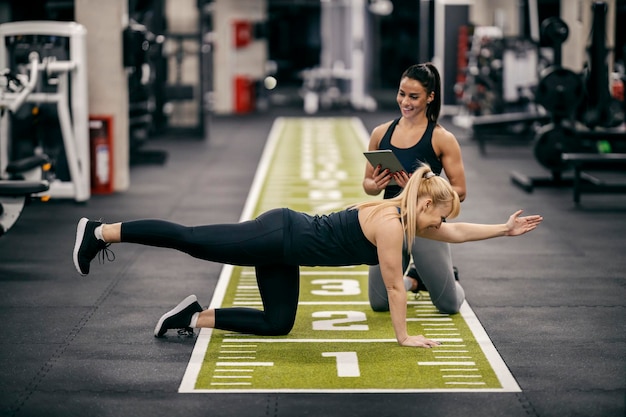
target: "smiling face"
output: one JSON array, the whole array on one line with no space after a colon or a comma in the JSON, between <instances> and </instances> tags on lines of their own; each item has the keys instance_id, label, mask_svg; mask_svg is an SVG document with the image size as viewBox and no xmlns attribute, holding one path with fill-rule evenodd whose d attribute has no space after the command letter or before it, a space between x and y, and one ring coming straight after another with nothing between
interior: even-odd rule
<instances>
[{"instance_id":1,"label":"smiling face","mask_svg":"<svg viewBox=\"0 0 626 417\"><path fill-rule=\"evenodd\" d=\"M404 117L410 117L425 112L428 104L434 97L434 93L428 93L421 82L405 76L401 81L397 95L397 103Z\"/></svg>"},{"instance_id":2,"label":"smiling face","mask_svg":"<svg viewBox=\"0 0 626 417\"><path fill-rule=\"evenodd\" d=\"M432 199L428 198L418 200L418 208L417 227L418 231L424 231L428 229L438 229L445 220L450 215L452 208L452 203L445 203L437 205L432 204Z\"/></svg>"}]
</instances>

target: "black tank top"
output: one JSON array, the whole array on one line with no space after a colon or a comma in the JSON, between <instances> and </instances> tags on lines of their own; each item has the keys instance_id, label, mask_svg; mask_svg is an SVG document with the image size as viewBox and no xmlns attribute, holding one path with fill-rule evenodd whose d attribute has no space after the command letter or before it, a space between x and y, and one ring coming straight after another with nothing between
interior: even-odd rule
<instances>
[{"instance_id":1,"label":"black tank top","mask_svg":"<svg viewBox=\"0 0 626 417\"><path fill-rule=\"evenodd\" d=\"M358 209L349 209L324 215L310 215L284 208L283 217L286 226L284 233L284 253L287 263L303 266L326 266L373 265L378 264L377 248L366 238L361 228L358 218Z\"/></svg>"},{"instance_id":2,"label":"black tank top","mask_svg":"<svg viewBox=\"0 0 626 417\"><path fill-rule=\"evenodd\" d=\"M437 122L430 121L421 139L413 146L409 148L399 148L392 145L391 140L392 135L400 119L396 118L391 124L381 140L379 144L379 149L391 149L405 169L407 173L411 173L415 171L421 163L428 163L435 174L440 175L443 168L442 164L432 147L432 135ZM385 188L384 199L392 198L399 194L402 190L401 186L394 185L390 185Z\"/></svg>"}]
</instances>

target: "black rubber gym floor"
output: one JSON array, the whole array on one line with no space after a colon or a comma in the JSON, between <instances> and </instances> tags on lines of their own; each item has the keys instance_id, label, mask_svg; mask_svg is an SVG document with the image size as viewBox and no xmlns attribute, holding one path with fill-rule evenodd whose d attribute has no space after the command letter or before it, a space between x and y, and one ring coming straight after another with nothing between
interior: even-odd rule
<instances>
[{"instance_id":1,"label":"black rubber gym floor","mask_svg":"<svg viewBox=\"0 0 626 417\"><path fill-rule=\"evenodd\" d=\"M462 146L468 182L468 195L459 221L504 222L516 208L545 216L540 229L522 238L471 243L453 246L454 263L459 268L468 301L523 392L516 393L322 394L179 394L178 389L196 339L181 336L155 340L152 332L158 317L186 296L195 292L207 305L213 293L222 265L199 261L182 254L129 245L115 247L116 260L102 267L96 263L90 276L80 277L70 261L76 223L81 216L113 221L154 217L192 224L238 221L270 128L276 115L303 115L298 110L275 111L239 117L214 117L209 140L170 136L151 141L148 147L168 151L166 165L138 165L131 168L131 187L127 192L94 197L86 204L58 201L28 205L15 226L0 241L0 412L2 416L412 416L625 416L626 384L626 194L583 195L581 206L573 205L571 188L537 189L530 195L512 185L509 176L513 169L531 175L547 174L533 158L531 146L517 141L487 143L487 155L482 157L469 134L445 119L441 122L456 134ZM397 112L355 113L341 111L334 114L360 116L368 129L395 116Z\"/></svg>"}]
</instances>

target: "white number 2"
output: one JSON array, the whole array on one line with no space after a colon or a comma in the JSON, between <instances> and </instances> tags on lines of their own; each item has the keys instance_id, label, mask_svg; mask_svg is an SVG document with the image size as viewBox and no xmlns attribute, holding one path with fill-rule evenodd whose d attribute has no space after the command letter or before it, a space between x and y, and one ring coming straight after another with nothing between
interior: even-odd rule
<instances>
[{"instance_id":1,"label":"white number 2","mask_svg":"<svg viewBox=\"0 0 626 417\"><path fill-rule=\"evenodd\" d=\"M347 323L361 322L365 322L367 318L365 313L360 311L322 311L313 313L313 318L329 318L335 316L340 316L344 318L338 318L326 320L321 320L313 321L313 330L331 330L340 331L344 330L361 331L365 331L369 330L368 324L349 324Z\"/></svg>"}]
</instances>

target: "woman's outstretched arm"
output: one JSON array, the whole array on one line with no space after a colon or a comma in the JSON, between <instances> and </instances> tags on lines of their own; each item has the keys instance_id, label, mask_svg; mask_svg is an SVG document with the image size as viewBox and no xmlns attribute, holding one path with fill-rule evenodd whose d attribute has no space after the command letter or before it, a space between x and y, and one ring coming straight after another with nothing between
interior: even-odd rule
<instances>
[{"instance_id":1,"label":"woman's outstretched arm","mask_svg":"<svg viewBox=\"0 0 626 417\"><path fill-rule=\"evenodd\" d=\"M539 215L534 215L519 217L524 210L519 210L510 216L507 222L503 224L495 224L455 223L444 223L437 229L434 228L418 232L418 235L426 238L453 243L459 243L482 240L505 236L518 236L529 232L533 230L542 222L543 218Z\"/></svg>"}]
</instances>

